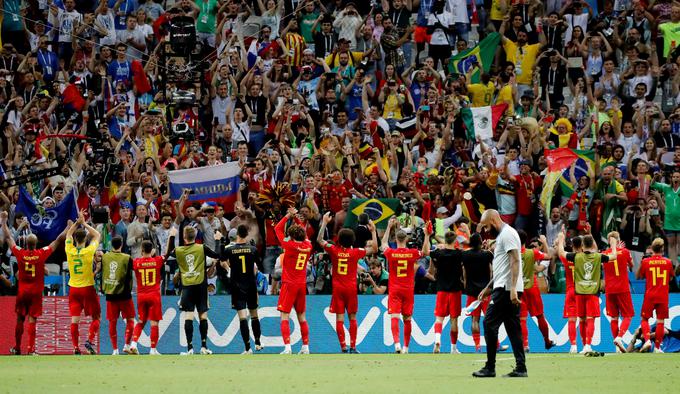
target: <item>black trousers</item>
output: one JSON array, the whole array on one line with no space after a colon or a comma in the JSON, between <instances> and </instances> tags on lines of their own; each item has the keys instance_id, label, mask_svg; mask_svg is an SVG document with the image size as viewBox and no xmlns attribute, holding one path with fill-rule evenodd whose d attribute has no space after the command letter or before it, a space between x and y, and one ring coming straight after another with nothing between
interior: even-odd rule
<instances>
[{"instance_id":1,"label":"black trousers","mask_svg":"<svg viewBox=\"0 0 680 394\"><path fill-rule=\"evenodd\" d=\"M495 371L498 336L498 331L501 324L504 324L510 341L516 362L516 369L519 371L526 371L525 357L520 322L520 306L512 303L510 299L510 292L502 288L495 288L491 295L491 302L488 307L483 323L487 352L487 361L486 368L490 370ZM521 300L522 293L520 292L518 295Z\"/></svg>"}]
</instances>

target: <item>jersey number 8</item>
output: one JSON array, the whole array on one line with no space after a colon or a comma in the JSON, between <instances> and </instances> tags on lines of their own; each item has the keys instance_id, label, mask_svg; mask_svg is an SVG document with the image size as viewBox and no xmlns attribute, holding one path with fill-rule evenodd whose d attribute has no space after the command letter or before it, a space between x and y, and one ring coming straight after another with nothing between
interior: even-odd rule
<instances>
[{"instance_id":1,"label":"jersey number 8","mask_svg":"<svg viewBox=\"0 0 680 394\"><path fill-rule=\"evenodd\" d=\"M295 269L298 270L302 270L305 268L305 264L307 260L307 254L301 253L298 256L296 263Z\"/></svg>"}]
</instances>

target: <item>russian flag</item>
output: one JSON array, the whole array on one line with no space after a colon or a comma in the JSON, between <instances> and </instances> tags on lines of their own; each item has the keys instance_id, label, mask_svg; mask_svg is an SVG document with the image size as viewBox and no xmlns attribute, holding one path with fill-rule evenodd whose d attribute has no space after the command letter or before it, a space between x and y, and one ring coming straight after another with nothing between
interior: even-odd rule
<instances>
[{"instance_id":1,"label":"russian flag","mask_svg":"<svg viewBox=\"0 0 680 394\"><path fill-rule=\"evenodd\" d=\"M182 196L184 189L189 189L193 192L188 196L188 201L196 202L214 201L224 207L225 212L233 212L240 185L240 173L241 169L238 162L232 162L219 165L172 171L168 173L170 182L170 190L171 198L177 200Z\"/></svg>"},{"instance_id":2,"label":"russian flag","mask_svg":"<svg viewBox=\"0 0 680 394\"><path fill-rule=\"evenodd\" d=\"M251 41L250 46L247 53L247 57L248 69L251 69L255 64L257 60L258 54L258 43L256 39L255 39Z\"/></svg>"}]
</instances>

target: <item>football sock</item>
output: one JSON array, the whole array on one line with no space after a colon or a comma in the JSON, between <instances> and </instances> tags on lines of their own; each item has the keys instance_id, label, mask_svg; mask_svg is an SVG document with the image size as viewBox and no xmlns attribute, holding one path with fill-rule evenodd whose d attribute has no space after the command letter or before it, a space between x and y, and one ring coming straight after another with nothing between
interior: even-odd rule
<instances>
[{"instance_id":1,"label":"football sock","mask_svg":"<svg viewBox=\"0 0 680 394\"><path fill-rule=\"evenodd\" d=\"M391 329L394 343L400 343L399 332L399 319L392 316L391 321Z\"/></svg>"},{"instance_id":2,"label":"football sock","mask_svg":"<svg viewBox=\"0 0 680 394\"><path fill-rule=\"evenodd\" d=\"M574 320L569 320L568 323L568 330L569 340L571 345L576 345L576 338L577 334L576 329L576 321Z\"/></svg>"},{"instance_id":3,"label":"football sock","mask_svg":"<svg viewBox=\"0 0 680 394\"><path fill-rule=\"evenodd\" d=\"M580 320L579 323L579 332L583 346L584 345L586 344L586 321L584 320Z\"/></svg>"},{"instance_id":4,"label":"football sock","mask_svg":"<svg viewBox=\"0 0 680 394\"><path fill-rule=\"evenodd\" d=\"M412 322L409 318L408 320L404 320L404 345L405 347L409 347L410 340L411 338Z\"/></svg>"},{"instance_id":5,"label":"football sock","mask_svg":"<svg viewBox=\"0 0 680 394\"><path fill-rule=\"evenodd\" d=\"M356 343L358 327L357 320L355 319L350 319L349 325L350 341L350 347L352 348L356 348Z\"/></svg>"},{"instance_id":6,"label":"football sock","mask_svg":"<svg viewBox=\"0 0 680 394\"><path fill-rule=\"evenodd\" d=\"M36 330L36 322L27 322L28 334L28 346L29 344L28 351L30 353L35 352Z\"/></svg>"},{"instance_id":7,"label":"football sock","mask_svg":"<svg viewBox=\"0 0 680 394\"><path fill-rule=\"evenodd\" d=\"M96 336L99 331L100 324L100 320L96 319L91 322L89 328L88 337L88 341L92 343L93 342L94 342Z\"/></svg>"},{"instance_id":8,"label":"football sock","mask_svg":"<svg viewBox=\"0 0 680 394\"><path fill-rule=\"evenodd\" d=\"M78 335L79 337L79 332L78 323L71 323L70 330L71 334L72 344L74 348L78 348L79 344L79 340Z\"/></svg>"},{"instance_id":9,"label":"football sock","mask_svg":"<svg viewBox=\"0 0 680 394\"><path fill-rule=\"evenodd\" d=\"M206 320L200 320L199 323L199 329L201 340L201 345L203 348L207 348L207 339L208 325L208 321Z\"/></svg>"},{"instance_id":10,"label":"football sock","mask_svg":"<svg viewBox=\"0 0 680 394\"><path fill-rule=\"evenodd\" d=\"M436 321L434 326L435 338L435 343L440 343L441 341L442 326L443 326L442 322L440 322Z\"/></svg>"},{"instance_id":11,"label":"football sock","mask_svg":"<svg viewBox=\"0 0 680 394\"><path fill-rule=\"evenodd\" d=\"M17 321L17 323L15 329L15 349L20 350L21 348L21 340L23 335L24 327L24 322L22 321Z\"/></svg>"},{"instance_id":12,"label":"football sock","mask_svg":"<svg viewBox=\"0 0 680 394\"><path fill-rule=\"evenodd\" d=\"M251 324L253 335L255 339L255 344L258 345L260 344L261 331L259 318L257 317L251 317Z\"/></svg>"},{"instance_id":13,"label":"football sock","mask_svg":"<svg viewBox=\"0 0 680 394\"><path fill-rule=\"evenodd\" d=\"M476 349L480 347L480 333L478 332L474 332L472 333L473 341Z\"/></svg>"},{"instance_id":14,"label":"football sock","mask_svg":"<svg viewBox=\"0 0 680 394\"><path fill-rule=\"evenodd\" d=\"M523 344L525 348L528 347L528 334L527 323L526 319L520 319L521 331L523 340Z\"/></svg>"},{"instance_id":15,"label":"football sock","mask_svg":"<svg viewBox=\"0 0 680 394\"><path fill-rule=\"evenodd\" d=\"M595 327L594 326L594 320L595 319L591 318L590 319L586 319L586 343L587 345L591 345Z\"/></svg>"},{"instance_id":16,"label":"football sock","mask_svg":"<svg viewBox=\"0 0 680 394\"><path fill-rule=\"evenodd\" d=\"M135 325L134 319L129 319L126 321L125 336L125 344L130 344L132 337L134 329L134 325Z\"/></svg>"},{"instance_id":17,"label":"football sock","mask_svg":"<svg viewBox=\"0 0 680 394\"><path fill-rule=\"evenodd\" d=\"M158 342L159 334L159 326L157 325L151 325L150 330L150 347L151 349L155 349Z\"/></svg>"},{"instance_id":18,"label":"football sock","mask_svg":"<svg viewBox=\"0 0 680 394\"><path fill-rule=\"evenodd\" d=\"M309 343L309 327L307 321L304 321L299 323L300 324L300 328L302 340L303 345L308 345Z\"/></svg>"},{"instance_id":19,"label":"football sock","mask_svg":"<svg viewBox=\"0 0 680 394\"><path fill-rule=\"evenodd\" d=\"M656 325L656 329L655 342L656 348L660 348L660 346L663 340L664 334L664 324L659 322L658 321Z\"/></svg>"},{"instance_id":20,"label":"football sock","mask_svg":"<svg viewBox=\"0 0 680 394\"><path fill-rule=\"evenodd\" d=\"M345 336L344 327L344 322L336 320L336 331L337 335L340 345L343 350L346 348Z\"/></svg>"},{"instance_id":21,"label":"football sock","mask_svg":"<svg viewBox=\"0 0 680 394\"><path fill-rule=\"evenodd\" d=\"M626 334L631 323L632 318L630 317L624 317L621 322L618 334L618 337L622 337Z\"/></svg>"},{"instance_id":22,"label":"football sock","mask_svg":"<svg viewBox=\"0 0 680 394\"><path fill-rule=\"evenodd\" d=\"M109 320L109 325L108 330L111 343L113 351L118 349L117 342L117 328L116 326L117 320Z\"/></svg>"},{"instance_id":23,"label":"football sock","mask_svg":"<svg viewBox=\"0 0 680 394\"><path fill-rule=\"evenodd\" d=\"M143 330L145 323L145 322L140 321L135 325L132 338L132 341L136 343L137 342Z\"/></svg>"},{"instance_id":24,"label":"football sock","mask_svg":"<svg viewBox=\"0 0 680 394\"><path fill-rule=\"evenodd\" d=\"M187 349L189 350L193 349L193 344L192 346L193 338L193 320L185 320L184 324L184 328L187 345Z\"/></svg>"},{"instance_id":25,"label":"football sock","mask_svg":"<svg viewBox=\"0 0 680 394\"><path fill-rule=\"evenodd\" d=\"M546 320L544 316L545 315L539 315L538 317L537 315L538 326L546 344L550 342L549 332L549 328Z\"/></svg>"},{"instance_id":26,"label":"football sock","mask_svg":"<svg viewBox=\"0 0 680 394\"><path fill-rule=\"evenodd\" d=\"M458 331L450 331L450 333L451 343L455 345L457 343L458 335Z\"/></svg>"},{"instance_id":27,"label":"football sock","mask_svg":"<svg viewBox=\"0 0 680 394\"><path fill-rule=\"evenodd\" d=\"M645 319L643 318L641 321L641 329L644 340L644 341L648 341L650 338L650 329L649 322Z\"/></svg>"},{"instance_id":28,"label":"football sock","mask_svg":"<svg viewBox=\"0 0 680 394\"><path fill-rule=\"evenodd\" d=\"M250 350L250 335L249 331L248 322L246 319L242 319L241 321L240 319L240 331L245 347L246 351Z\"/></svg>"},{"instance_id":29,"label":"football sock","mask_svg":"<svg viewBox=\"0 0 680 394\"><path fill-rule=\"evenodd\" d=\"M618 317L614 318L613 317L611 321L610 322L610 326L612 334L613 337L616 338L618 337L619 330L619 326Z\"/></svg>"},{"instance_id":30,"label":"football sock","mask_svg":"<svg viewBox=\"0 0 680 394\"><path fill-rule=\"evenodd\" d=\"M285 346L290 344L290 325L289 320L281 320L281 332Z\"/></svg>"}]
</instances>

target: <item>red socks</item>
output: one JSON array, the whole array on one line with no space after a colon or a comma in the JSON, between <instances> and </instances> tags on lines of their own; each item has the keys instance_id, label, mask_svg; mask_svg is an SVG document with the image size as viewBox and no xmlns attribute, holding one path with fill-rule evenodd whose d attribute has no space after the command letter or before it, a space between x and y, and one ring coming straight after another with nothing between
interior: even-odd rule
<instances>
[{"instance_id":1,"label":"red socks","mask_svg":"<svg viewBox=\"0 0 680 394\"><path fill-rule=\"evenodd\" d=\"M527 323L526 319L520 319L521 330L523 339L523 343L525 348L528 347L528 334Z\"/></svg>"},{"instance_id":2,"label":"red socks","mask_svg":"<svg viewBox=\"0 0 680 394\"><path fill-rule=\"evenodd\" d=\"M616 338L618 337L619 330L618 317L614 318L613 317L611 321L610 322L610 326L612 334L613 337Z\"/></svg>"},{"instance_id":3,"label":"red socks","mask_svg":"<svg viewBox=\"0 0 680 394\"><path fill-rule=\"evenodd\" d=\"M158 325L152 325L150 329L150 348L152 349L156 348L159 336L159 329Z\"/></svg>"},{"instance_id":4,"label":"red socks","mask_svg":"<svg viewBox=\"0 0 680 394\"><path fill-rule=\"evenodd\" d=\"M350 342L350 347L354 349L356 348L356 343L358 327L357 321L355 318L354 320L350 320L349 326Z\"/></svg>"},{"instance_id":5,"label":"red socks","mask_svg":"<svg viewBox=\"0 0 680 394\"><path fill-rule=\"evenodd\" d=\"M594 319L592 318L588 318L590 319L586 319L586 343L587 345L591 345L593 334L594 336L594 328L595 330L594 323Z\"/></svg>"},{"instance_id":6,"label":"red socks","mask_svg":"<svg viewBox=\"0 0 680 394\"><path fill-rule=\"evenodd\" d=\"M399 332L399 319L392 316L391 321L391 329L394 343L400 343Z\"/></svg>"},{"instance_id":7,"label":"red socks","mask_svg":"<svg viewBox=\"0 0 680 394\"><path fill-rule=\"evenodd\" d=\"M650 340L650 329L649 322L645 319L643 318L641 321L641 328L644 340L646 341Z\"/></svg>"},{"instance_id":8,"label":"red socks","mask_svg":"<svg viewBox=\"0 0 680 394\"><path fill-rule=\"evenodd\" d=\"M36 322L29 322L27 323L28 327L28 339L29 343L28 352L29 354L35 351L36 329Z\"/></svg>"},{"instance_id":9,"label":"red socks","mask_svg":"<svg viewBox=\"0 0 680 394\"><path fill-rule=\"evenodd\" d=\"M435 322L434 329L435 334L440 334L442 333L442 329L443 323L439 322Z\"/></svg>"},{"instance_id":10,"label":"red socks","mask_svg":"<svg viewBox=\"0 0 680 394\"><path fill-rule=\"evenodd\" d=\"M70 329L72 342L73 347L76 349L79 347L79 332L78 323L71 323Z\"/></svg>"},{"instance_id":11,"label":"red socks","mask_svg":"<svg viewBox=\"0 0 680 394\"><path fill-rule=\"evenodd\" d=\"M478 349L480 346L480 333L478 332L473 332L472 335L474 344L476 349Z\"/></svg>"},{"instance_id":12,"label":"red socks","mask_svg":"<svg viewBox=\"0 0 680 394\"><path fill-rule=\"evenodd\" d=\"M569 340L571 345L576 345L576 321L574 320L569 320L568 323L568 330Z\"/></svg>"},{"instance_id":13,"label":"red socks","mask_svg":"<svg viewBox=\"0 0 680 394\"><path fill-rule=\"evenodd\" d=\"M408 348L410 341L411 338L412 322L409 318L408 320L404 320L404 346Z\"/></svg>"},{"instance_id":14,"label":"red socks","mask_svg":"<svg viewBox=\"0 0 680 394\"><path fill-rule=\"evenodd\" d=\"M656 325L656 329L655 344L657 349L659 349L664 337L664 324L659 322L658 321Z\"/></svg>"},{"instance_id":15,"label":"red socks","mask_svg":"<svg viewBox=\"0 0 680 394\"><path fill-rule=\"evenodd\" d=\"M344 322L342 321L336 321L336 331L339 342L342 350L346 349L345 335L344 328Z\"/></svg>"},{"instance_id":16,"label":"red socks","mask_svg":"<svg viewBox=\"0 0 680 394\"><path fill-rule=\"evenodd\" d=\"M89 342L93 343L97 334L98 334L100 325L100 320L98 319L92 321L89 328L88 339Z\"/></svg>"},{"instance_id":17,"label":"red socks","mask_svg":"<svg viewBox=\"0 0 680 394\"><path fill-rule=\"evenodd\" d=\"M618 335L618 337L623 337L626 333L631 323L632 318L630 317L624 317L622 320L619 330Z\"/></svg>"},{"instance_id":18,"label":"red socks","mask_svg":"<svg viewBox=\"0 0 680 394\"><path fill-rule=\"evenodd\" d=\"M132 337L133 342L137 342L143 330L144 326L146 322L142 322L140 321L135 325Z\"/></svg>"},{"instance_id":19,"label":"red socks","mask_svg":"<svg viewBox=\"0 0 680 394\"><path fill-rule=\"evenodd\" d=\"M580 320L579 323L579 331L583 346L584 345L586 345L586 329L587 325L586 320Z\"/></svg>"},{"instance_id":20,"label":"red socks","mask_svg":"<svg viewBox=\"0 0 680 394\"><path fill-rule=\"evenodd\" d=\"M285 346L290 344L290 327L289 320L282 320L280 325L281 327L281 332Z\"/></svg>"},{"instance_id":21,"label":"red socks","mask_svg":"<svg viewBox=\"0 0 680 394\"><path fill-rule=\"evenodd\" d=\"M309 343L309 327L307 321L302 321L304 322L300 322L300 328L302 340L303 345L308 345Z\"/></svg>"},{"instance_id":22,"label":"red socks","mask_svg":"<svg viewBox=\"0 0 680 394\"><path fill-rule=\"evenodd\" d=\"M450 331L451 342L452 344L456 344L457 343L458 335L458 331Z\"/></svg>"},{"instance_id":23,"label":"red socks","mask_svg":"<svg viewBox=\"0 0 680 394\"><path fill-rule=\"evenodd\" d=\"M24 328L24 322L22 321L17 321L15 329L15 349L20 350L21 348L21 342L23 334Z\"/></svg>"},{"instance_id":24,"label":"red socks","mask_svg":"<svg viewBox=\"0 0 680 394\"><path fill-rule=\"evenodd\" d=\"M130 344L133 334L135 324L133 319L130 319L126 321L125 335L125 344Z\"/></svg>"},{"instance_id":25,"label":"red socks","mask_svg":"<svg viewBox=\"0 0 680 394\"><path fill-rule=\"evenodd\" d=\"M117 342L117 328L116 326L117 320L109 320L109 324L108 329L110 339L113 351L118 349Z\"/></svg>"},{"instance_id":26,"label":"red socks","mask_svg":"<svg viewBox=\"0 0 680 394\"><path fill-rule=\"evenodd\" d=\"M544 316L545 315L540 315L536 317L538 322L538 326L541 333L544 339L544 341L547 345L550 341L549 332L549 328L546 320Z\"/></svg>"}]
</instances>

